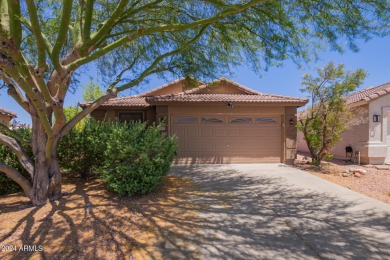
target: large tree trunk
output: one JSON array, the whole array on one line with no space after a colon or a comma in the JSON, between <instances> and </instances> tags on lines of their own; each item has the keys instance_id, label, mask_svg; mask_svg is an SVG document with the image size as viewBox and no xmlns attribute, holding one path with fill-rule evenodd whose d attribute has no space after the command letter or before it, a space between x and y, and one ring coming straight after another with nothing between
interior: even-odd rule
<instances>
[{"instance_id":1,"label":"large tree trunk","mask_svg":"<svg viewBox=\"0 0 390 260\"><path fill-rule=\"evenodd\" d=\"M50 164L48 164L46 158L44 159L41 158L36 160L34 177L32 189L30 194L30 198L34 206L35 205L42 205L46 204L48 200L54 200L62 198L61 183L61 174L59 168L58 162L56 158L52 158Z\"/></svg>"},{"instance_id":2,"label":"large tree trunk","mask_svg":"<svg viewBox=\"0 0 390 260\"><path fill-rule=\"evenodd\" d=\"M35 169L34 173L33 186L31 192L31 200L34 206L35 205L42 205L46 203L48 199L49 177L49 168L47 164L46 158L37 158L35 161Z\"/></svg>"},{"instance_id":3,"label":"large tree trunk","mask_svg":"<svg viewBox=\"0 0 390 260\"><path fill-rule=\"evenodd\" d=\"M48 140L47 135L42 127L38 118L33 116L32 133L32 143L33 153L35 158L33 184L30 194L30 198L34 206L35 205L42 205L46 204L48 200L60 199L62 195L61 190L61 175L57 158L56 149L59 140L58 136L57 138L52 146L51 155L48 159L47 152L47 146Z\"/></svg>"},{"instance_id":4,"label":"large tree trunk","mask_svg":"<svg viewBox=\"0 0 390 260\"><path fill-rule=\"evenodd\" d=\"M60 170L57 158L57 155L55 151L52 156L51 162L49 168L49 187L48 196L49 200L53 200L60 199L62 196L62 189L61 191L62 185L62 179ZM54 145L57 146L57 145L58 144Z\"/></svg>"}]
</instances>

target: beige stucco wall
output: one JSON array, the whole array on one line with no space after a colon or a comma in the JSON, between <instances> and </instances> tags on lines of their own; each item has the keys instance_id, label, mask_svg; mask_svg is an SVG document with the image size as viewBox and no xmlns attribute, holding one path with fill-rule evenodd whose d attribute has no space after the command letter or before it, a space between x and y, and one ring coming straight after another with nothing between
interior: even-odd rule
<instances>
[{"instance_id":1,"label":"beige stucco wall","mask_svg":"<svg viewBox=\"0 0 390 260\"><path fill-rule=\"evenodd\" d=\"M368 154L369 164L382 164L390 161L389 154L389 145L390 147L389 138L389 126L390 100L390 95L386 95L374 100L369 103L369 140L365 146ZM372 118L375 115L380 115L380 122L373 122Z\"/></svg>"},{"instance_id":2,"label":"beige stucco wall","mask_svg":"<svg viewBox=\"0 0 390 260\"><path fill-rule=\"evenodd\" d=\"M0 113L0 123L6 125L8 125L11 119L11 117L7 116L4 115Z\"/></svg>"},{"instance_id":3,"label":"beige stucco wall","mask_svg":"<svg viewBox=\"0 0 390 260\"><path fill-rule=\"evenodd\" d=\"M285 107L284 124L284 137L282 141L285 149L284 162L288 164L293 164L295 159L296 159L297 149L297 131L296 127L297 119L296 117L297 109L296 107ZM293 119L294 124L290 124L291 119Z\"/></svg>"},{"instance_id":4,"label":"beige stucco wall","mask_svg":"<svg viewBox=\"0 0 390 260\"><path fill-rule=\"evenodd\" d=\"M222 81L211 85L207 88L197 91L197 94L211 94L209 93L218 94L244 94L246 93L234 86L231 85L233 84L226 82Z\"/></svg>"},{"instance_id":5,"label":"beige stucco wall","mask_svg":"<svg viewBox=\"0 0 390 260\"><path fill-rule=\"evenodd\" d=\"M390 95L386 95L372 101L367 104L353 108L354 115L349 123L351 127L342 135L342 139L330 152L335 155L336 158L345 158L345 147L351 145L355 151L360 151L361 163L366 164L379 164L390 163ZM308 149L302 133L298 133L298 151L303 152L308 152ZM380 115L380 122L373 122L373 115Z\"/></svg>"},{"instance_id":6,"label":"beige stucco wall","mask_svg":"<svg viewBox=\"0 0 390 260\"><path fill-rule=\"evenodd\" d=\"M163 88L157 90L152 93L148 94L148 96L156 96L170 94L178 93L183 92L185 87L184 85L184 81L180 81L180 82L175 83L167 87Z\"/></svg>"}]
</instances>

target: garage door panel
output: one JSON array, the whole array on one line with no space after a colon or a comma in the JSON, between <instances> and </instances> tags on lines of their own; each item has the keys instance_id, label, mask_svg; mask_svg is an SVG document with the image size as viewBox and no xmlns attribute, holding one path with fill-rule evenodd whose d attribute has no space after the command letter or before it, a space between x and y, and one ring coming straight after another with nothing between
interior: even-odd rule
<instances>
[{"instance_id":1,"label":"garage door panel","mask_svg":"<svg viewBox=\"0 0 390 260\"><path fill-rule=\"evenodd\" d=\"M200 142L196 139L189 139L191 140L187 140L186 145L187 150L192 151L196 151L200 150Z\"/></svg>"},{"instance_id":2,"label":"garage door panel","mask_svg":"<svg viewBox=\"0 0 390 260\"><path fill-rule=\"evenodd\" d=\"M255 149L259 147L259 144L250 140L238 140L240 141L236 143L237 147L238 148L239 148L245 151L245 149Z\"/></svg>"},{"instance_id":3,"label":"garage door panel","mask_svg":"<svg viewBox=\"0 0 390 260\"><path fill-rule=\"evenodd\" d=\"M186 129L186 136L191 138L194 137L198 137L199 135L200 129L198 128L194 128L190 127Z\"/></svg>"},{"instance_id":4,"label":"garage door panel","mask_svg":"<svg viewBox=\"0 0 390 260\"><path fill-rule=\"evenodd\" d=\"M248 129L250 128L246 129L241 129L240 132L240 136L242 136L253 137L258 136L258 129L255 129L253 126L252 128Z\"/></svg>"},{"instance_id":5,"label":"garage door panel","mask_svg":"<svg viewBox=\"0 0 390 260\"><path fill-rule=\"evenodd\" d=\"M178 145L179 153L180 153L187 150L187 145L185 141L179 140L178 141Z\"/></svg>"},{"instance_id":6,"label":"garage door panel","mask_svg":"<svg viewBox=\"0 0 390 260\"><path fill-rule=\"evenodd\" d=\"M203 150L207 150L205 151L209 150L212 150L213 148L213 143L211 142L205 142L201 141L201 147L199 147Z\"/></svg>"},{"instance_id":7,"label":"garage door panel","mask_svg":"<svg viewBox=\"0 0 390 260\"><path fill-rule=\"evenodd\" d=\"M268 138L273 137L281 137L280 128L274 128L272 129L241 129L240 132L240 136L253 137L264 137Z\"/></svg>"},{"instance_id":8,"label":"garage door panel","mask_svg":"<svg viewBox=\"0 0 390 260\"><path fill-rule=\"evenodd\" d=\"M201 131L201 136L204 137L212 137L213 135L213 129L211 128L202 128Z\"/></svg>"},{"instance_id":9,"label":"garage door panel","mask_svg":"<svg viewBox=\"0 0 390 260\"><path fill-rule=\"evenodd\" d=\"M222 151L226 149L227 145L228 145L226 140L222 140L220 141L214 141L213 144L213 148L214 148L218 151Z\"/></svg>"},{"instance_id":10,"label":"garage door panel","mask_svg":"<svg viewBox=\"0 0 390 260\"><path fill-rule=\"evenodd\" d=\"M258 124L255 116L241 116L237 117L221 116L222 115L204 117L200 115L196 115L192 117L203 119L197 123L176 123L172 120L172 133L176 133L179 138L179 145L180 149L177 161L196 163L242 163L265 162L281 162L281 125L278 119L269 119L265 116ZM217 117L222 123L215 121ZM252 117L252 120L245 120ZM229 123L234 119L234 123Z\"/></svg>"},{"instance_id":11,"label":"garage door panel","mask_svg":"<svg viewBox=\"0 0 390 260\"><path fill-rule=\"evenodd\" d=\"M172 132L174 134L178 137L180 138L181 137L185 137L186 135L186 129L184 128L174 128Z\"/></svg>"},{"instance_id":12,"label":"garage door panel","mask_svg":"<svg viewBox=\"0 0 390 260\"><path fill-rule=\"evenodd\" d=\"M240 129L227 129L228 133L228 136L231 137L240 137Z\"/></svg>"},{"instance_id":13,"label":"garage door panel","mask_svg":"<svg viewBox=\"0 0 390 260\"><path fill-rule=\"evenodd\" d=\"M213 136L218 137L226 137L227 135L227 130L223 128L218 127L218 128L213 129Z\"/></svg>"}]
</instances>

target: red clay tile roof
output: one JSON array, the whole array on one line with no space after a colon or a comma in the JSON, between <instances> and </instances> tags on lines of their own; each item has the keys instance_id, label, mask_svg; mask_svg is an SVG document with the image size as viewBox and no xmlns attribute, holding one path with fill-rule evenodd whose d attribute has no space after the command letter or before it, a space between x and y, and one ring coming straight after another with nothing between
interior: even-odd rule
<instances>
[{"instance_id":1,"label":"red clay tile roof","mask_svg":"<svg viewBox=\"0 0 390 260\"><path fill-rule=\"evenodd\" d=\"M5 109L4 108L0 108L0 113L4 115L5 116L10 116L12 118L17 117L16 113L13 112Z\"/></svg>"},{"instance_id":2,"label":"red clay tile roof","mask_svg":"<svg viewBox=\"0 0 390 260\"><path fill-rule=\"evenodd\" d=\"M355 103L361 101L366 101L368 102L372 100L380 97L389 93L390 93L390 82L374 87L372 87L357 91L350 94L345 97L346 103L346 104L350 104Z\"/></svg>"},{"instance_id":3,"label":"red clay tile roof","mask_svg":"<svg viewBox=\"0 0 390 260\"><path fill-rule=\"evenodd\" d=\"M111 99L102 105L102 107L113 106L134 106L147 107L151 105L150 103L157 102L190 102L194 103L201 102L238 102L261 103L296 103L300 105L306 104L308 100L304 98L299 98L287 96L268 94L261 93L239 84L226 78L223 77L212 82L225 81L248 94L196 94L197 91L206 87L209 85L201 82L202 86L179 93L156 96L146 96L157 90L163 89L184 79L185 78L181 78L137 96L131 96ZM90 102L80 103L81 108L87 106Z\"/></svg>"},{"instance_id":4,"label":"red clay tile roof","mask_svg":"<svg viewBox=\"0 0 390 260\"><path fill-rule=\"evenodd\" d=\"M147 102L230 102L240 102L263 103L279 103L283 102L294 103L306 103L308 99L301 98L297 98L286 96L266 94L251 95L243 94L172 94L166 95L145 98Z\"/></svg>"},{"instance_id":5,"label":"red clay tile roof","mask_svg":"<svg viewBox=\"0 0 390 260\"><path fill-rule=\"evenodd\" d=\"M127 96L129 97L114 98L109 100L103 104L102 103L101 107L112 106L132 106L147 107L151 105L145 101L145 97L133 96ZM84 103L80 103L78 104L82 107L85 107L91 103L92 102L82 102Z\"/></svg>"}]
</instances>

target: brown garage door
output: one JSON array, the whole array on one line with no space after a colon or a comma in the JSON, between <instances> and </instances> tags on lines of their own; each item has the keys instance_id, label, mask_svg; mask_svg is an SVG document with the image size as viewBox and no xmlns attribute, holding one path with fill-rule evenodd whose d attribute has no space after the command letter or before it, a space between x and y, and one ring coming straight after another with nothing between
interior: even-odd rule
<instances>
[{"instance_id":1,"label":"brown garage door","mask_svg":"<svg viewBox=\"0 0 390 260\"><path fill-rule=\"evenodd\" d=\"M280 117L270 116L233 116L209 115L205 116L199 115L192 116L188 115L173 115L171 118L172 133L177 135L179 140L179 152L176 161L178 163L243 163L266 162L281 162L281 126Z\"/></svg>"}]
</instances>

